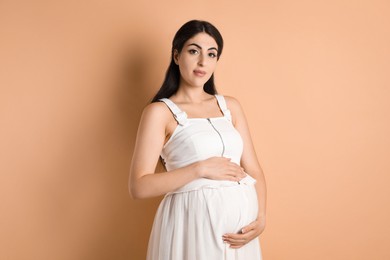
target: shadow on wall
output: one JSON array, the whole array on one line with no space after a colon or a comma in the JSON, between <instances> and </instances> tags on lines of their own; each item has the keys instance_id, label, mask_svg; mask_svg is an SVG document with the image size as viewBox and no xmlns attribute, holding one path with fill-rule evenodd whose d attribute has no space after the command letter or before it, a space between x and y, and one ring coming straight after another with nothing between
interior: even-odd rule
<instances>
[{"instance_id":1,"label":"shadow on wall","mask_svg":"<svg viewBox=\"0 0 390 260\"><path fill-rule=\"evenodd\" d=\"M109 89L101 99L108 104L98 104L100 110L93 112L98 118L82 126L75 137L76 149L71 145L64 151L73 163L69 166L67 171L77 174L67 180L72 187L72 193L65 200L69 207L70 216L68 216L69 223L63 223L64 231L69 239L72 248L76 248L75 259L93 260L118 259L145 259L148 240L153 220L160 198L140 200L133 200L130 196L128 190L129 169L139 121L143 109L150 101L155 91L149 86L157 86L162 83L156 81L151 72L153 52L147 46L152 41L137 39L137 46L130 44L116 53L117 57L116 64L108 64L114 66L112 79L103 84L105 89Z\"/></svg>"},{"instance_id":2,"label":"shadow on wall","mask_svg":"<svg viewBox=\"0 0 390 260\"><path fill-rule=\"evenodd\" d=\"M129 106L122 111L127 111L127 115L124 116L123 121L128 123L128 133L131 133L127 139L130 141L129 162L127 165L129 165L133 151L139 120L143 109L150 101L156 92L156 90L150 86L158 86L161 84L160 80L150 76L154 74L152 70L156 55L151 50L148 45L154 41L146 40L137 42L139 43L130 50L129 58L125 64L125 77L122 85L124 86L118 96L123 100L119 103ZM155 213L161 198L156 198L139 200L127 199L128 218L124 220L128 228L126 234L129 238L126 252L131 254L129 259L146 259L147 244ZM159 161L156 171L165 171ZM121 98L126 97L126 101Z\"/></svg>"}]
</instances>

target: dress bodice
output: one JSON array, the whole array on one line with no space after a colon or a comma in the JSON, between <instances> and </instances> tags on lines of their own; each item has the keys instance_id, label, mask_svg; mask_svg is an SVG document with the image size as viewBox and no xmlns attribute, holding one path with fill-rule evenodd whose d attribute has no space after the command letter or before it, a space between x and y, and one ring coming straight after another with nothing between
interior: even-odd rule
<instances>
[{"instance_id":1,"label":"dress bodice","mask_svg":"<svg viewBox=\"0 0 390 260\"><path fill-rule=\"evenodd\" d=\"M170 109L178 124L171 136L162 149L161 156L168 171L183 167L198 161L204 160L216 156L220 156L228 158L239 166L243 149L243 142L239 133L232 124L230 110L227 108L225 98L221 95L215 95L219 106L223 114L221 117L203 118L188 118L186 113L179 108L176 104L169 99L161 99ZM207 179L201 179L191 182L179 190L179 191L203 187L226 186L233 184L237 185L237 182L227 181L218 181ZM248 176L239 182L244 184L248 182L253 183L254 179Z\"/></svg>"}]
</instances>

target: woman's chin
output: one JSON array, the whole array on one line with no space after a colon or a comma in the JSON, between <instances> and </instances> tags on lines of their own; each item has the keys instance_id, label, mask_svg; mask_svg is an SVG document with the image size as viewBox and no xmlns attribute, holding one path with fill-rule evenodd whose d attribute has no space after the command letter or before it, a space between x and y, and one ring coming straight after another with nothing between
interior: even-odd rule
<instances>
[{"instance_id":1,"label":"woman's chin","mask_svg":"<svg viewBox=\"0 0 390 260\"><path fill-rule=\"evenodd\" d=\"M204 88L203 87L209 79L210 78L199 78L199 79L192 81L192 86L196 87L200 87Z\"/></svg>"}]
</instances>

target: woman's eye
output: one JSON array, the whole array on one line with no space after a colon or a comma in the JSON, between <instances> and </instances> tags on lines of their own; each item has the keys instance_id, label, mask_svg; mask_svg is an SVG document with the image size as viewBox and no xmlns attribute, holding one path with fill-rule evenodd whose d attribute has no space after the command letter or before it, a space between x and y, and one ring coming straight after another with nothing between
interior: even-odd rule
<instances>
[{"instance_id":1,"label":"woman's eye","mask_svg":"<svg viewBox=\"0 0 390 260\"><path fill-rule=\"evenodd\" d=\"M188 53L192 54L196 54L199 52L196 50L192 49L188 51L190 52Z\"/></svg>"},{"instance_id":2,"label":"woman's eye","mask_svg":"<svg viewBox=\"0 0 390 260\"><path fill-rule=\"evenodd\" d=\"M214 58L218 56L214 53L209 53L209 56L212 58Z\"/></svg>"}]
</instances>

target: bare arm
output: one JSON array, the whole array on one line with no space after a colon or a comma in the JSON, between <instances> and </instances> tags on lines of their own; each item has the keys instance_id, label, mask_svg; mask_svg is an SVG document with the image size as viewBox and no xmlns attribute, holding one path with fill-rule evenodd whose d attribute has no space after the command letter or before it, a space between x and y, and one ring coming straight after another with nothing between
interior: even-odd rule
<instances>
[{"instance_id":1,"label":"bare arm","mask_svg":"<svg viewBox=\"0 0 390 260\"><path fill-rule=\"evenodd\" d=\"M244 148L243 153L241 159L241 164L245 171L257 180L256 189L258 197L259 205L259 209L258 218L265 218L266 212L266 184L264 175L256 154L250 132L244 112L237 100L233 99L229 99L231 106L233 110L234 120L234 124L236 128L240 133L243 139L244 144Z\"/></svg>"},{"instance_id":2,"label":"bare arm","mask_svg":"<svg viewBox=\"0 0 390 260\"><path fill-rule=\"evenodd\" d=\"M136 140L130 171L129 186L129 191L133 198L147 198L162 195L177 189L198 178L222 179L227 180L238 181L245 176L241 167L233 163L229 159L221 157L215 157L202 161L191 164L187 166L170 171L161 173L154 173L155 169L167 135L167 125L172 124L173 116L163 103L157 102L149 105L145 108L141 117Z\"/></svg>"},{"instance_id":3,"label":"bare arm","mask_svg":"<svg viewBox=\"0 0 390 260\"><path fill-rule=\"evenodd\" d=\"M242 234L227 234L224 238L226 242L230 243L232 248L239 248L262 233L265 227L266 211L266 184L264 174L258 161L245 115L241 106L237 100L230 97L226 97L227 102L232 114L234 126L242 136L244 147L243 153L241 159L241 165L249 175L256 179L256 186L255 184L258 200L258 216L256 220L245 227L243 227Z\"/></svg>"}]
</instances>

